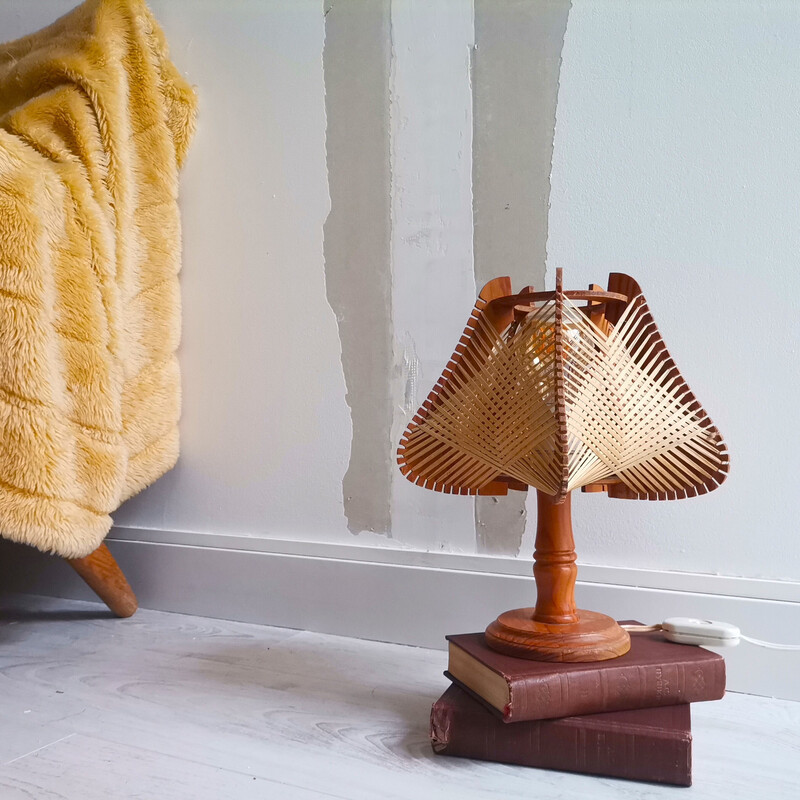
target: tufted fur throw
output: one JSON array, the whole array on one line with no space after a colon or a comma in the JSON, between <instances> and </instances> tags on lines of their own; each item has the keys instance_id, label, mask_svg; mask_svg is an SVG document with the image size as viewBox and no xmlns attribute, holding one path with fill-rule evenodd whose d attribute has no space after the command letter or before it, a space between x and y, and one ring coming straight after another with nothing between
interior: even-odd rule
<instances>
[{"instance_id":1,"label":"tufted fur throw","mask_svg":"<svg viewBox=\"0 0 800 800\"><path fill-rule=\"evenodd\" d=\"M178 174L193 133L195 95L169 60L164 36L142 0L89 0L46 29L0 47L0 535L67 557L79 557L94 551L110 528L110 512L173 466L177 458L180 387L176 350L180 336Z\"/></svg>"}]
</instances>

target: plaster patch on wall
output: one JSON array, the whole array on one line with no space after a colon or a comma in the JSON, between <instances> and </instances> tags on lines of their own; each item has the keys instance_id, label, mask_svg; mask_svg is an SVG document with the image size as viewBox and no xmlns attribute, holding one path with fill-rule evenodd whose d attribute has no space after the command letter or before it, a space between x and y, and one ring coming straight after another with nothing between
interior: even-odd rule
<instances>
[{"instance_id":1,"label":"plaster patch on wall","mask_svg":"<svg viewBox=\"0 0 800 800\"><path fill-rule=\"evenodd\" d=\"M323 230L327 298L337 318L346 386L346 401L351 410L352 438L349 466L343 480L344 508L350 531L391 532L391 490L393 471L391 375L393 358L392 338L390 240L389 74L390 66L390 0L327 0L324 7L326 36L323 56L327 120L326 148L331 209Z\"/></svg>"},{"instance_id":2,"label":"plaster patch on wall","mask_svg":"<svg viewBox=\"0 0 800 800\"><path fill-rule=\"evenodd\" d=\"M475 0L475 50L472 61L473 125L474 269L478 288L498 275L510 275L515 290L532 283L537 289L544 289L551 171L561 54L571 0ZM511 491L506 498L477 497L475 503L476 545L479 552L518 555L526 521L525 507L526 493Z\"/></svg>"},{"instance_id":3,"label":"plaster patch on wall","mask_svg":"<svg viewBox=\"0 0 800 800\"><path fill-rule=\"evenodd\" d=\"M402 373L404 385L402 409L405 419L411 419L419 407L418 395L420 366L415 344L410 334L406 333L405 340L403 344Z\"/></svg>"},{"instance_id":4,"label":"plaster patch on wall","mask_svg":"<svg viewBox=\"0 0 800 800\"><path fill-rule=\"evenodd\" d=\"M527 492L510 491L508 496L490 497L476 496L475 511L476 549L480 553L515 555L519 553L522 539L526 525L526 504Z\"/></svg>"},{"instance_id":5,"label":"plaster patch on wall","mask_svg":"<svg viewBox=\"0 0 800 800\"><path fill-rule=\"evenodd\" d=\"M395 335L394 430L392 456L405 428L445 366L459 338L475 298L472 247L472 122L469 54L474 45L472 0L391 0L390 130L392 242L392 316ZM406 547L474 551L474 515L472 499L422 489L404 478L398 470L392 489L392 535Z\"/></svg>"}]
</instances>

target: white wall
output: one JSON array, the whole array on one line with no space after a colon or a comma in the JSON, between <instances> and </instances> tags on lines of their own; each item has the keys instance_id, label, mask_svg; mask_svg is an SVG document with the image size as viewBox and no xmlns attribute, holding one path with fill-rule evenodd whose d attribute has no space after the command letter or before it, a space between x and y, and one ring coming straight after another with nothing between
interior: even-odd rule
<instances>
[{"instance_id":1,"label":"white wall","mask_svg":"<svg viewBox=\"0 0 800 800\"><path fill-rule=\"evenodd\" d=\"M115 521L136 527L326 539L347 534L341 508L341 480L347 465L350 430L335 317L326 299L323 263L323 225L330 208L325 157L325 116L322 59L324 24L320 2L200 2L161 0L150 4L168 35L173 59L197 87L200 108L196 135L180 188L184 230L183 306L184 310L182 456L177 467L147 492L125 505Z\"/></svg>"},{"instance_id":2,"label":"white wall","mask_svg":"<svg viewBox=\"0 0 800 800\"><path fill-rule=\"evenodd\" d=\"M800 388L800 291L798 203L800 171L800 4L785 2L646 2L575 0L564 45L553 164L548 265L565 267L566 281L579 286L617 270L636 276L677 364L729 444L731 476L719 490L701 498L671 503L607 502L603 496L583 496L575 502L580 558L592 563L800 580L800 548L797 542L799 428L796 409Z\"/></svg>"},{"instance_id":3,"label":"white wall","mask_svg":"<svg viewBox=\"0 0 800 800\"><path fill-rule=\"evenodd\" d=\"M116 513L116 525L129 529L160 530L441 551L476 552L473 500L422 491L405 480L395 467L395 442L447 362L477 295L472 262L472 88L473 8L470 0L393 0L390 15L391 74L385 97L391 123L386 130L391 170L390 253L392 294L382 311L392 326L396 362L385 370L396 400L385 440L372 443L392 477L390 536L359 531L356 540L348 529L342 494L352 432L340 360L369 354L341 353L335 315L327 301L323 227L331 207L328 178L339 152L326 148L324 48L326 18L321 0L252 0L245 2L155 0L150 4L168 35L173 59L198 88L200 107L198 130L182 180L184 340L181 355L185 404L180 462L172 472ZM341 315L365 313L354 283L351 304ZM381 266L366 264L363 279ZM355 120L352 133L356 141L361 133Z\"/></svg>"},{"instance_id":4,"label":"white wall","mask_svg":"<svg viewBox=\"0 0 800 800\"><path fill-rule=\"evenodd\" d=\"M800 580L800 550L794 543L797 502L790 454L800 449L793 405L797 393L798 290L796 204L800 58L793 43L800 32L800 8L796 4L581 2L571 8L563 52L552 177L548 270L564 265L568 283L581 286L614 270L629 271L642 283L665 338L688 380L729 442L733 467L724 488L705 497L674 503L632 503L581 494L574 502L580 559L585 563ZM393 537L348 533L340 496L351 436L333 313L326 301L321 229L328 212L323 71L324 22L319 2L192 3L164 0L152 3L171 40L174 59L198 86L201 103L198 133L182 183L185 235L183 456L177 469L118 513L121 526L475 553L471 501L423 492L396 475L392 499ZM396 1L392 7L391 127L393 321L397 363L395 436L412 407L421 400L452 349L474 292L471 247L470 185L471 105L469 62L473 28L470 3ZM409 346L418 360L413 392L401 363ZM530 553L530 529L521 556Z\"/></svg>"}]
</instances>

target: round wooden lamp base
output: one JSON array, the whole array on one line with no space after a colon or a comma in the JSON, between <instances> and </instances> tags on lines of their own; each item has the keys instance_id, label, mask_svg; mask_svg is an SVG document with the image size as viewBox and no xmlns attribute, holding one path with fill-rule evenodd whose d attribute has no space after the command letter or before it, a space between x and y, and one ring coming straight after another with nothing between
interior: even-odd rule
<instances>
[{"instance_id":1,"label":"round wooden lamp base","mask_svg":"<svg viewBox=\"0 0 800 800\"><path fill-rule=\"evenodd\" d=\"M504 612L485 631L486 642L492 649L508 655L540 661L571 662L590 662L611 659L625 654L630 648L630 636L611 617L595 612L577 609L578 622L558 624L534 621L535 608L523 608Z\"/></svg>"}]
</instances>

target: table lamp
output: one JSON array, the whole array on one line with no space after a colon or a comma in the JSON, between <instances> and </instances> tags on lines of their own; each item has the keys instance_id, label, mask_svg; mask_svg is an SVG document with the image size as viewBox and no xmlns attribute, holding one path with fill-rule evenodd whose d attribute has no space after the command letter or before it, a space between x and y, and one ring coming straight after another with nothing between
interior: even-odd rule
<instances>
[{"instance_id":1,"label":"table lamp","mask_svg":"<svg viewBox=\"0 0 800 800\"><path fill-rule=\"evenodd\" d=\"M629 634L607 615L575 608L574 590L577 572L570 511L571 491L580 488L626 499L676 500L710 492L725 479L730 461L718 430L693 395L666 348L637 282L626 274L610 273L607 291L594 283L587 291L564 291L560 269L556 271L556 291L535 292L532 286L512 295L509 277L495 278L483 288L452 358L403 435L398 452L399 468L408 479L427 489L454 494L506 495L509 490L537 489L538 515L533 570L537 591L536 606L504 612L485 630L487 645L500 652L534 660L575 662L598 661L623 655L630 647Z\"/></svg>"}]
</instances>

